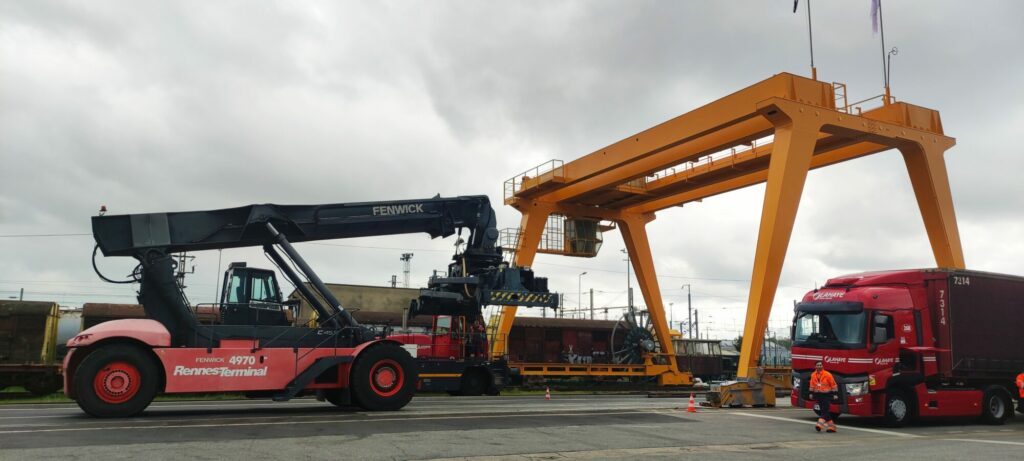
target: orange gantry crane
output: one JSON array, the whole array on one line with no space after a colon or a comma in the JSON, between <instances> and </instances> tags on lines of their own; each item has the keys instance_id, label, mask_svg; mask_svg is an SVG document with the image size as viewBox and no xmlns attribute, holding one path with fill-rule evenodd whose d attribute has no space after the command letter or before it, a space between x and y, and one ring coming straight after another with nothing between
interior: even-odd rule
<instances>
[{"instance_id":1,"label":"orange gantry crane","mask_svg":"<svg viewBox=\"0 0 1024 461\"><path fill-rule=\"evenodd\" d=\"M600 245L600 231L618 227L622 234L652 323L651 333L659 347L645 355L642 375L657 376L662 385L690 384L691 376L678 369L656 277L656 270L646 227L660 210L761 183L767 183L753 267L738 375L741 381L756 385L761 370L757 368L762 342L808 171L895 148L904 158L938 267L964 268L964 262L943 155L956 141L944 135L938 111L894 100L886 92L879 107L864 111L846 102L846 85L781 73L565 164L556 159L507 180L504 201L522 213L520 228L512 241L517 266L531 266L538 252L588 257L595 256ZM508 339L517 307L505 306L494 331L491 353L496 359L507 355ZM598 374L613 375L626 373L605 367ZM579 374L595 374L581 368Z\"/></svg>"}]
</instances>

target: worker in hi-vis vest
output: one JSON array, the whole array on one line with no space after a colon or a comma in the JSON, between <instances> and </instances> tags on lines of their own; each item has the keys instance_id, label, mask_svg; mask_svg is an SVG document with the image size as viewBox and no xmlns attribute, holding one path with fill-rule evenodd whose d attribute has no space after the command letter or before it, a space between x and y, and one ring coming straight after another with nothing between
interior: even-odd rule
<instances>
[{"instance_id":1,"label":"worker in hi-vis vest","mask_svg":"<svg viewBox=\"0 0 1024 461\"><path fill-rule=\"evenodd\" d=\"M827 427L827 432L834 433L837 431L833 415L830 409L832 401L836 399L838 389L836 381L830 372L824 370L822 362L818 361L815 366L815 370L811 375L809 385L812 400L815 400L818 404L817 414L819 415L815 428L819 433L823 428Z\"/></svg>"}]
</instances>

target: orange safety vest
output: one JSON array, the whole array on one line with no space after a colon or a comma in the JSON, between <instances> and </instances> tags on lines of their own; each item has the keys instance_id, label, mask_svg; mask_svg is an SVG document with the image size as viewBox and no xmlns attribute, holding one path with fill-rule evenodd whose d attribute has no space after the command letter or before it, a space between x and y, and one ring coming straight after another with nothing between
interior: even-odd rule
<instances>
[{"instance_id":1,"label":"orange safety vest","mask_svg":"<svg viewBox=\"0 0 1024 461\"><path fill-rule=\"evenodd\" d=\"M810 381L810 391L819 393L826 392L833 392L837 391L837 384L830 372L823 370L820 372L816 371L811 374Z\"/></svg>"},{"instance_id":2,"label":"orange safety vest","mask_svg":"<svg viewBox=\"0 0 1024 461\"><path fill-rule=\"evenodd\" d=\"M1019 389L1019 394L1020 398L1024 399L1024 372L1021 372L1016 378L1016 383Z\"/></svg>"}]
</instances>

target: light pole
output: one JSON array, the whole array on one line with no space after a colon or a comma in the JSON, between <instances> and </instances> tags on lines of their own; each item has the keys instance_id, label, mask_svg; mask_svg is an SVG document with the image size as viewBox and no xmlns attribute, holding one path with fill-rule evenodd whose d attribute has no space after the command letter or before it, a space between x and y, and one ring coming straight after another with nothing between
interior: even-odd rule
<instances>
[{"instance_id":1,"label":"light pole","mask_svg":"<svg viewBox=\"0 0 1024 461\"><path fill-rule=\"evenodd\" d=\"M581 286L582 277L588 273L585 271L580 273L578 277L578 311L582 313L582 284Z\"/></svg>"}]
</instances>

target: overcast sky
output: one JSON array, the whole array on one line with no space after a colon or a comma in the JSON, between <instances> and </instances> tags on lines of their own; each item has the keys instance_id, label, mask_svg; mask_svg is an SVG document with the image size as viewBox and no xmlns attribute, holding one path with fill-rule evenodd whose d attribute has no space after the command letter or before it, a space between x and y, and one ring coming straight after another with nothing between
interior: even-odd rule
<instances>
[{"instance_id":1,"label":"overcast sky","mask_svg":"<svg viewBox=\"0 0 1024 461\"><path fill-rule=\"evenodd\" d=\"M502 205L502 181L550 159L571 160L782 71L809 75L805 1L794 15L791 0L710 2L656 1L384 2L114 1L58 2L32 0L0 2L0 295L62 302L134 302L131 289L100 282L92 270L89 219L104 204L115 214L210 209L257 203L326 203L479 194L491 196L502 227L518 226L519 212ZM946 157L968 268L1024 275L1024 183L1019 178L1024 162L1019 133L1024 124L1023 2L885 1L885 43L900 48L892 63L892 92L898 99L940 110L945 129L958 142ZM857 271L935 266L901 155L890 151L810 173L770 321L774 329L789 324L793 300L829 277ZM649 227L664 303L674 303L674 320L685 318L687 283L706 332L730 339L742 328L764 187L751 188L661 212ZM881 36L872 33L869 0L813 2L815 63L821 80L847 82L850 102L882 93ZM300 249L327 282L382 285L401 272L400 253L413 252L413 285L423 285L432 270L445 268L454 242L413 235L301 244ZM620 236L612 232L601 254L591 260L540 255L533 267L575 308L579 289L593 289L599 319L606 307L626 304L626 269ZM220 271L234 259L269 267L258 250L197 253L188 291L192 302L213 302ZM99 264L112 277L129 273L134 260L110 257Z\"/></svg>"}]
</instances>

